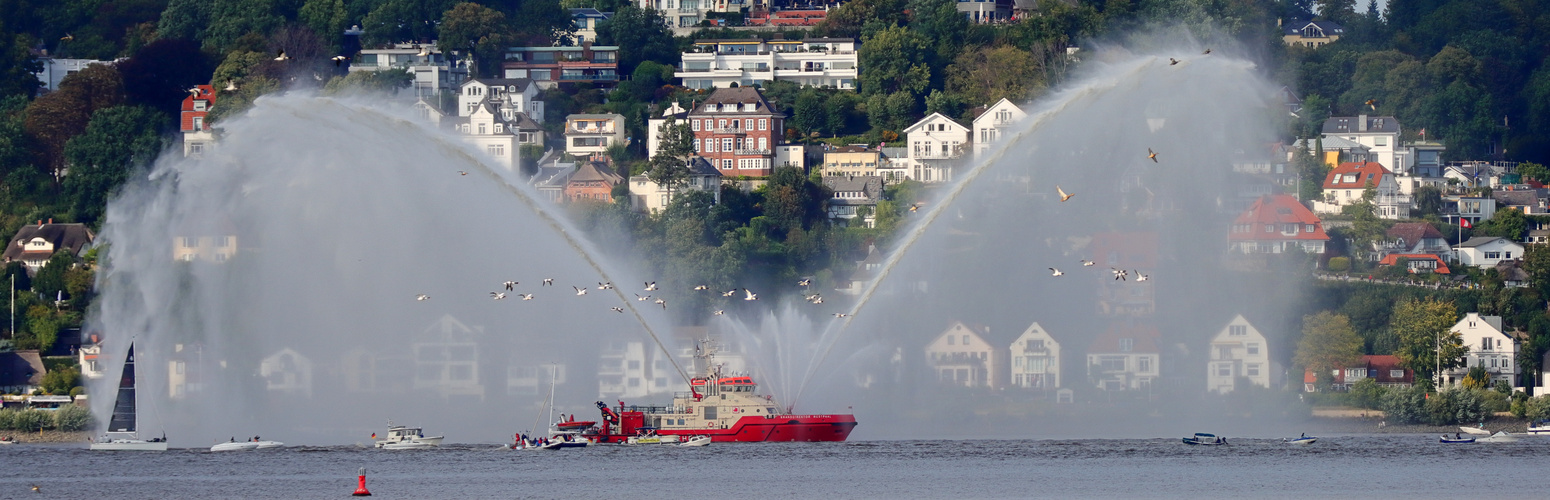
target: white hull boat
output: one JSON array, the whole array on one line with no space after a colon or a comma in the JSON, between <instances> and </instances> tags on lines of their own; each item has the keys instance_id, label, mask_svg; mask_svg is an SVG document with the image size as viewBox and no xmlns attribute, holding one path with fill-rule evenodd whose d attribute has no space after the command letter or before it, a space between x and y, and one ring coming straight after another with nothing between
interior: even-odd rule
<instances>
[{"instance_id":1,"label":"white hull boat","mask_svg":"<svg viewBox=\"0 0 1550 500\"><path fill-rule=\"evenodd\" d=\"M285 447L283 442L264 440L266 441L257 441L257 449L263 450L264 449L272 449Z\"/></svg>"},{"instance_id":2,"label":"white hull boat","mask_svg":"<svg viewBox=\"0 0 1550 500\"><path fill-rule=\"evenodd\" d=\"M1317 437L1304 436L1297 438L1288 438L1284 441L1289 444L1300 445L1310 445L1316 442L1318 438Z\"/></svg>"},{"instance_id":3,"label":"white hull boat","mask_svg":"<svg viewBox=\"0 0 1550 500\"><path fill-rule=\"evenodd\" d=\"M390 421L388 434L385 439L375 441L375 448L390 450L421 449L433 448L439 446L444 438L443 436L427 437L423 435L422 429L417 427L397 426Z\"/></svg>"},{"instance_id":4,"label":"white hull boat","mask_svg":"<svg viewBox=\"0 0 1550 500\"><path fill-rule=\"evenodd\" d=\"M99 439L91 443L90 449L97 451L165 451L169 448L165 437L140 440L137 430L136 390L134 345L132 341L127 352L119 386L107 432Z\"/></svg>"},{"instance_id":5,"label":"white hull boat","mask_svg":"<svg viewBox=\"0 0 1550 500\"><path fill-rule=\"evenodd\" d=\"M1482 428L1478 427L1464 427L1462 426L1458 428L1464 433L1474 435L1484 435L1488 436L1492 434L1491 432Z\"/></svg>"},{"instance_id":6,"label":"white hull boat","mask_svg":"<svg viewBox=\"0 0 1550 500\"><path fill-rule=\"evenodd\" d=\"M1550 421L1541 421L1530 424L1527 429L1527 433L1533 435L1550 434Z\"/></svg>"},{"instance_id":7,"label":"white hull boat","mask_svg":"<svg viewBox=\"0 0 1550 500\"><path fill-rule=\"evenodd\" d=\"M428 449L438 447L442 438L433 438L434 439L403 441L392 443L378 443L376 447L381 449L390 450L423 449Z\"/></svg>"},{"instance_id":8,"label":"white hull boat","mask_svg":"<svg viewBox=\"0 0 1550 500\"><path fill-rule=\"evenodd\" d=\"M709 436L695 436L679 443L680 446L693 447L700 447L707 446L712 442L712 438Z\"/></svg>"},{"instance_id":9,"label":"white hull boat","mask_svg":"<svg viewBox=\"0 0 1550 500\"><path fill-rule=\"evenodd\" d=\"M214 445L209 450L213 452L234 451L246 451L258 449L258 443L250 441L239 442L231 441L233 442L221 443Z\"/></svg>"}]
</instances>

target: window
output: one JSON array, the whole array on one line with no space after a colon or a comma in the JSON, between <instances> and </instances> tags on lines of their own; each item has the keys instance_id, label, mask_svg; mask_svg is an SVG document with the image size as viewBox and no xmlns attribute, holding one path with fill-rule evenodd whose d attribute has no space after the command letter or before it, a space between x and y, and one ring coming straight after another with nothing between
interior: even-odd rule
<instances>
[{"instance_id":1,"label":"window","mask_svg":"<svg viewBox=\"0 0 1550 500\"><path fill-rule=\"evenodd\" d=\"M726 152L730 152L734 151L733 146L733 138L723 138L721 142L722 151Z\"/></svg>"},{"instance_id":2,"label":"window","mask_svg":"<svg viewBox=\"0 0 1550 500\"><path fill-rule=\"evenodd\" d=\"M701 152L701 148L700 141L699 139L693 139L692 142L694 150L697 153Z\"/></svg>"},{"instance_id":3,"label":"window","mask_svg":"<svg viewBox=\"0 0 1550 500\"><path fill-rule=\"evenodd\" d=\"M1491 252L1487 251L1489 252L1484 252L1484 259L1501 259L1501 252Z\"/></svg>"},{"instance_id":4,"label":"window","mask_svg":"<svg viewBox=\"0 0 1550 500\"><path fill-rule=\"evenodd\" d=\"M762 151L767 149L767 138L761 136L758 140L758 149Z\"/></svg>"},{"instance_id":5,"label":"window","mask_svg":"<svg viewBox=\"0 0 1550 500\"><path fill-rule=\"evenodd\" d=\"M1314 225L1312 224L1307 224L1306 226L1305 224L1304 232L1310 233L1314 232Z\"/></svg>"},{"instance_id":6,"label":"window","mask_svg":"<svg viewBox=\"0 0 1550 500\"><path fill-rule=\"evenodd\" d=\"M181 237L181 246L185 248L192 248L196 247L195 238L189 237Z\"/></svg>"},{"instance_id":7,"label":"window","mask_svg":"<svg viewBox=\"0 0 1550 500\"><path fill-rule=\"evenodd\" d=\"M1229 363L1220 363L1217 367L1217 376L1222 377L1232 377L1232 365Z\"/></svg>"},{"instance_id":8,"label":"window","mask_svg":"<svg viewBox=\"0 0 1550 500\"><path fill-rule=\"evenodd\" d=\"M966 346L970 344L969 337L970 336L966 334L962 336L962 345Z\"/></svg>"},{"instance_id":9,"label":"window","mask_svg":"<svg viewBox=\"0 0 1550 500\"><path fill-rule=\"evenodd\" d=\"M955 345L956 336L951 335L946 336L947 345Z\"/></svg>"},{"instance_id":10,"label":"window","mask_svg":"<svg viewBox=\"0 0 1550 500\"><path fill-rule=\"evenodd\" d=\"M1119 347L1121 352L1132 352L1134 345L1134 338L1123 338L1119 340Z\"/></svg>"},{"instance_id":11,"label":"window","mask_svg":"<svg viewBox=\"0 0 1550 500\"><path fill-rule=\"evenodd\" d=\"M1247 354L1251 355L1255 355L1259 354L1259 343L1247 343L1246 350Z\"/></svg>"},{"instance_id":12,"label":"window","mask_svg":"<svg viewBox=\"0 0 1550 500\"><path fill-rule=\"evenodd\" d=\"M1404 369L1391 369L1389 372L1389 377L1392 379L1402 379L1404 376Z\"/></svg>"},{"instance_id":13,"label":"window","mask_svg":"<svg viewBox=\"0 0 1550 500\"><path fill-rule=\"evenodd\" d=\"M232 237L230 236L222 236L218 238L218 242L217 246L224 248L231 246L230 241Z\"/></svg>"},{"instance_id":14,"label":"window","mask_svg":"<svg viewBox=\"0 0 1550 500\"><path fill-rule=\"evenodd\" d=\"M1259 375L1260 368L1258 364L1245 364L1245 376L1255 377Z\"/></svg>"},{"instance_id":15,"label":"window","mask_svg":"<svg viewBox=\"0 0 1550 500\"><path fill-rule=\"evenodd\" d=\"M204 130L204 117L192 117L192 129L198 131Z\"/></svg>"},{"instance_id":16,"label":"window","mask_svg":"<svg viewBox=\"0 0 1550 500\"><path fill-rule=\"evenodd\" d=\"M203 151L203 143L197 142L189 143L189 154L195 156L202 155Z\"/></svg>"},{"instance_id":17,"label":"window","mask_svg":"<svg viewBox=\"0 0 1550 500\"><path fill-rule=\"evenodd\" d=\"M716 143L715 139L706 139L704 144L706 152L716 152Z\"/></svg>"},{"instance_id":18,"label":"window","mask_svg":"<svg viewBox=\"0 0 1550 500\"><path fill-rule=\"evenodd\" d=\"M204 100L194 100L193 107L193 111L206 111L207 107L208 101Z\"/></svg>"},{"instance_id":19,"label":"window","mask_svg":"<svg viewBox=\"0 0 1550 500\"><path fill-rule=\"evenodd\" d=\"M767 130L767 125L768 119L758 119L758 130Z\"/></svg>"},{"instance_id":20,"label":"window","mask_svg":"<svg viewBox=\"0 0 1550 500\"><path fill-rule=\"evenodd\" d=\"M1274 225L1272 224L1265 224L1264 228L1266 233L1270 233L1274 231Z\"/></svg>"},{"instance_id":21,"label":"window","mask_svg":"<svg viewBox=\"0 0 1550 500\"><path fill-rule=\"evenodd\" d=\"M705 119L704 122L704 127L706 131L714 130L713 129L714 125L713 124L713 120L711 119Z\"/></svg>"},{"instance_id":22,"label":"window","mask_svg":"<svg viewBox=\"0 0 1550 500\"><path fill-rule=\"evenodd\" d=\"M481 123L479 124L478 125L478 134L483 135L488 133L486 124L482 123Z\"/></svg>"},{"instance_id":23,"label":"window","mask_svg":"<svg viewBox=\"0 0 1550 500\"><path fill-rule=\"evenodd\" d=\"M691 122L692 131L696 132L700 131L700 124L698 120L690 120Z\"/></svg>"},{"instance_id":24,"label":"window","mask_svg":"<svg viewBox=\"0 0 1550 500\"><path fill-rule=\"evenodd\" d=\"M1230 325L1229 328L1229 336L1242 336L1246 335L1246 325Z\"/></svg>"},{"instance_id":25,"label":"window","mask_svg":"<svg viewBox=\"0 0 1550 500\"><path fill-rule=\"evenodd\" d=\"M1125 371L1125 356L1102 356L1099 361L1100 368L1104 371Z\"/></svg>"},{"instance_id":26,"label":"window","mask_svg":"<svg viewBox=\"0 0 1550 500\"><path fill-rule=\"evenodd\" d=\"M500 157L505 157L505 152L504 145L500 144L493 144L487 146L487 151L491 156Z\"/></svg>"},{"instance_id":27,"label":"window","mask_svg":"<svg viewBox=\"0 0 1550 500\"><path fill-rule=\"evenodd\" d=\"M1152 361L1150 357L1143 356L1138 358L1138 371L1144 373L1151 371L1151 361Z\"/></svg>"},{"instance_id":28,"label":"window","mask_svg":"<svg viewBox=\"0 0 1550 500\"><path fill-rule=\"evenodd\" d=\"M726 129L727 128L728 120L724 119L720 119L717 123L718 123L718 128L722 129Z\"/></svg>"},{"instance_id":29,"label":"window","mask_svg":"<svg viewBox=\"0 0 1550 500\"><path fill-rule=\"evenodd\" d=\"M733 169L733 163L731 159L722 159L722 169Z\"/></svg>"}]
</instances>

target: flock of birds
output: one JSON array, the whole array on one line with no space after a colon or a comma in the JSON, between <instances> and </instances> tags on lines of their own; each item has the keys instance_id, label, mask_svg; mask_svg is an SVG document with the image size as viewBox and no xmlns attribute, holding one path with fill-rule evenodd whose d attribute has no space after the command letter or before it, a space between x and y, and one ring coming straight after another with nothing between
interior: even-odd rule
<instances>
[{"instance_id":1,"label":"flock of birds","mask_svg":"<svg viewBox=\"0 0 1550 500\"><path fill-rule=\"evenodd\" d=\"M503 291L490 291L489 298L498 301L508 298L508 291L525 301L533 300L535 295L531 293L516 293L515 289L519 282L512 280L502 282ZM586 296L590 290L611 290L617 288L610 282L598 282L596 287L580 286L572 286L575 296ZM759 301L759 295L746 288L734 288L719 293L724 297L735 297L739 291L743 292L743 301ZM650 295L633 294L638 302L649 302L667 309L667 299ZM813 304L823 304L823 296L816 294L803 295L806 301ZM642 283L644 291L651 292L661 290L655 281ZM415 301L426 301L431 299L431 295L422 293L415 296ZM543 278L540 286L554 286L554 278ZM810 277L797 282L797 286L808 287L812 284ZM696 285L691 290L698 291L707 291L711 288L706 285ZM615 306L609 309L617 313L625 313L624 308ZM725 310L714 310L713 315L724 315ZM850 315L834 312L833 316L840 318Z\"/></svg>"},{"instance_id":2,"label":"flock of birds","mask_svg":"<svg viewBox=\"0 0 1550 500\"><path fill-rule=\"evenodd\" d=\"M1110 269L1114 279L1120 281L1127 281L1133 272L1137 282L1149 281L1149 275L1143 274L1138 270L1130 271L1132 270L1120 269L1111 267ZM1060 277L1065 275L1064 272L1054 267L1049 267L1052 277ZM1097 264L1093 261L1084 259L1080 261L1083 267L1092 267Z\"/></svg>"}]
</instances>

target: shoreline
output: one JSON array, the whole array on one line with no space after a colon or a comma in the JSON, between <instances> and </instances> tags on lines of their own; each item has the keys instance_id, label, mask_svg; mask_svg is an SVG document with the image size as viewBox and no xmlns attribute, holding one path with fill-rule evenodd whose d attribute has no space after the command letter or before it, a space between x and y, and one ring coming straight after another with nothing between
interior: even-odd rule
<instances>
[{"instance_id":1,"label":"shoreline","mask_svg":"<svg viewBox=\"0 0 1550 500\"><path fill-rule=\"evenodd\" d=\"M6 431L0 431L0 436L6 436L13 437L17 440L17 444L36 443L87 443L93 434L88 431L67 431L45 430L40 432Z\"/></svg>"}]
</instances>

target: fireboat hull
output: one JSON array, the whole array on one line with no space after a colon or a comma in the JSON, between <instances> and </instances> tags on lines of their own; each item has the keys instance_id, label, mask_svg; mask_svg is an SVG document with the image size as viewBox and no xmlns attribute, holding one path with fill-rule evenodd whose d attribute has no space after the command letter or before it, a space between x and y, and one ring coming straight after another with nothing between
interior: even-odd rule
<instances>
[{"instance_id":1,"label":"fireboat hull","mask_svg":"<svg viewBox=\"0 0 1550 500\"><path fill-rule=\"evenodd\" d=\"M697 436L702 435L711 437L714 442L843 442L858 424L853 415L779 415L771 418L761 417L743 417L726 429L715 428L702 430L690 429L662 429L657 432L664 435Z\"/></svg>"}]
</instances>

